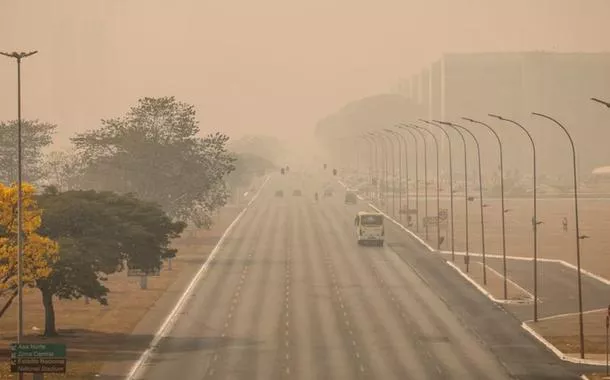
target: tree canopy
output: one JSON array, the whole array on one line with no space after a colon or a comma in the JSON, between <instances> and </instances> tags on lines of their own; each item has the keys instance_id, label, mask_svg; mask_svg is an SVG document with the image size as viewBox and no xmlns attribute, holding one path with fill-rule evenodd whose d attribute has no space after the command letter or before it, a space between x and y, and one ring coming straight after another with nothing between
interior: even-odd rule
<instances>
[{"instance_id":1,"label":"tree canopy","mask_svg":"<svg viewBox=\"0 0 610 380\"><path fill-rule=\"evenodd\" d=\"M227 176L227 183L232 187L246 186L249 185L254 177L261 176L265 174L269 170L276 168L276 167L272 162L265 158L254 154L246 153L237 153L235 156L235 170Z\"/></svg>"},{"instance_id":2,"label":"tree canopy","mask_svg":"<svg viewBox=\"0 0 610 380\"><path fill-rule=\"evenodd\" d=\"M23 281L25 286L34 286L36 281L47 278L51 275L53 264L58 260L58 247L56 242L37 233L41 223L41 212L34 197L34 187L24 182L22 189L23 230ZM17 233L18 229L17 212L17 199L18 195L17 186L8 187L0 184L0 294L6 297L7 301L0 311L0 316L6 311L17 294L18 287L17 274L18 257L17 252Z\"/></svg>"},{"instance_id":3,"label":"tree canopy","mask_svg":"<svg viewBox=\"0 0 610 380\"><path fill-rule=\"evenodd\" d=\"M52 335L56 334L52 297L56 296L62 299L72 299L86 296L103 304L107 303L108 290L103 283L107 275L120 271L124 268L125 263L149 271L160 268L164 258L174 257L177 251L170 248L170 241L179 236L185 226L183 222L174 222L154 203L139 200L132 195L120 195L112 192L80 191L59 192L51 186L37 200L44 209L40 233L58 241L60 245L59 258L52 266L53 271L49 276L36 282L42 294L45 311L45 335Z\"/></svg>"},{"instance_id":4,"label":"tree canopy","mask_svg":"<svg viewBox=\"0 0 610 380\"><path fill-rule=\"evenodd\" d=\"M43 149L49 146L52 142L52 137L56 127L55 125L34 120L24 120L22 123L22 160L24 180L35 184L43 175L42 171ZM18 123L16 121L0 122L0 182L7 184L12 183L17 181L17 157Z\"/></svg>"},{"instance_id":5,"label":"tree canopy","mask_svg":"<svg viewBox=\"0 0 610 380\"><path fill-rule=\"evenodd\" d=\"M202 138L198 137L199 129L193 106L177 101L172 97L144 98L123 117L102 121L101 128L78 134L72 139L79 159L83 166L81 173L81 187L135 194L140 198L157 203L172 217L202 225L212 211L226 203L227 195L224 179L234 168L234 158L226 148L228 137L220 133L209 134Z\"/></svg>"}]
</instances>

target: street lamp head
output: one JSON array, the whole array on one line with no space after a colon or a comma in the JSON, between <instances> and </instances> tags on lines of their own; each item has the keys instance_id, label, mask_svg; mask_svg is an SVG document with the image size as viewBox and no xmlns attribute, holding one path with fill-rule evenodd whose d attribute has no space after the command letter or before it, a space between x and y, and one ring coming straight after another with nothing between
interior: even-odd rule
<instances>
[{"instance_id":1,"label":"street lamp head","mask_svg":"<svg viewBox=\"0 0 610 380\"><path fill-rule=\"evenodd\" d=\"M478 122L470 118L466 117L461 117L461 119L472 122L476 122L474 123Z\"/></svg>"},{"instance_id":2,"label":"street lamp head","mask_svg":"<svg viewBox=\"0 0 610 380\"><path fill-rule=\"evenodd\" d=\"M488 114L488 116L501 120L505 121L506 119L503 117L499 115L493 114L489 113L491 114Z\"/></svg>"},{"instance_id":3,"label":"street lamp head","mask_svg":"<svg viewBox=\"0 0 610 380\"><path fill-rule=\"evenodd\" d=\"M0 52L0 54L5 56L14 58L18 59L22 59L23 58L28 57L37 53L37 51L33 51L29 52L19 52L21 53L16 52L8 53L4 52Z\"/></svg>"},{"instance_id":4,"label":"street lamp head","mask_svg":"<svg viewBox=\"0 0 610 380\"><path fill-rule=\"evenodd\" d=\"M606 107L610 108L610 103L597 98L589 98L593 101L601 104L606 106Z\"/></svg>"}]
</instances>

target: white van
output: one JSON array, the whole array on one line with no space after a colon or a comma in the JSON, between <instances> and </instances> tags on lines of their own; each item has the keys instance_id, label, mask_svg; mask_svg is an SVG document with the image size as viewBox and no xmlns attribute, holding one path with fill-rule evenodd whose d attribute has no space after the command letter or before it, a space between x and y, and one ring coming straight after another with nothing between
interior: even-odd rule
<instances>
[{"instance_id":1,"label":"white van","mask_svg":"<svg viewBox=\"0 0 610 380\"><path fill-rule=\"evenodd\" d=\"M368 243L373 243L379 246L383 246L384 242L384 217L382 214L373 212L364 212L362 211L357 213L354 223L356 227L357 238L359 246Z\"/></svg>"}]
</instances>

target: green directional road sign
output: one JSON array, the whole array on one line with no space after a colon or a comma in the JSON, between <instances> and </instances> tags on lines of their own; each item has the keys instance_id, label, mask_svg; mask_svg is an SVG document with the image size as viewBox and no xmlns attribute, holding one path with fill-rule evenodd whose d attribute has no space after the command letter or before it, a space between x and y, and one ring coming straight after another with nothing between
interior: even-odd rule
<instances>
[{"instance_id":1,"label":"green directional road sign","mask_svg":"<svg viewBox=\"0 0 610 380\"><path fill-rule=\"evenodd\" d=\"M20 344L14 343L10 345L11 355L11 372L34 373L66 373L66 345L53 343L49 344L28 343Z\"/></svg>"}]
</instances>

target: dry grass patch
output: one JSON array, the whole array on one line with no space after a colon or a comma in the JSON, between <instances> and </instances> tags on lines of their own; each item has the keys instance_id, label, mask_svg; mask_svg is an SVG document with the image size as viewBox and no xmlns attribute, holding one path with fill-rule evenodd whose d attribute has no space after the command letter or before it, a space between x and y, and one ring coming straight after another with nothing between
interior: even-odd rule
<instances>
[{"instance_id":1,"label":"dry grass patch","mask_svg":"<svg viewBox=\"0 0 610 380\"><path fill-rule=\"evenodd\" d=\"M540 320L536 323L530 322L527 324L552 344L565 354L575 354L580 352L579 335L578 313L569 315L553 317ZM588 312L583 315L585 338L585 353L594 355L605 354L605 317L607 314L607 309L603 310Z\"/></svg>"},{"instance_id":2,"label":"dry grass patch","mask_svg":"<svg viewBox=\"0 0 610 380\"><path fill-rule=\"evenodd\" d=\"M209 230L186 231L183 237L174 242L174 246L180 250L172 263L172 271L167 270L167 264L163 269L160 277L149 277L148 288L144 290L140 289L138 277L127 277L126 272L111 275L105 285L110 289L108 306L103 306L93 301L86 305L84 300L54 300L58 330L61 336L54 338L45 338L40 335L44 326L44 313L39 290L28 289L24 297L24 330L27 335L24 341L31 342L67 343L68 352L68 371L66 375L44 375L49 379L63 378L78 379L94 379L105 362L121 360L135 360L139 354L148 344L152 336L131 336L130 333L146 313L183 272L185 268L194 265L194 261L201 263L213 248L224 231L242 209L236 208L223 208L216 218L215 225ZM8 364L9 354L8 345L16 340L17 316L16 302L0 320L0 354L4 359L4 365L0 366L0 379L8 379L12 378Z\"/></svg>"}]
</instances>

